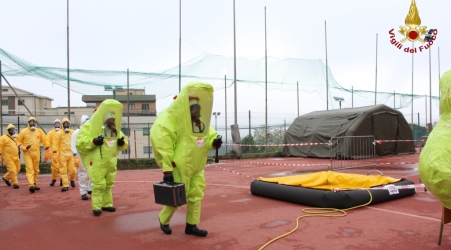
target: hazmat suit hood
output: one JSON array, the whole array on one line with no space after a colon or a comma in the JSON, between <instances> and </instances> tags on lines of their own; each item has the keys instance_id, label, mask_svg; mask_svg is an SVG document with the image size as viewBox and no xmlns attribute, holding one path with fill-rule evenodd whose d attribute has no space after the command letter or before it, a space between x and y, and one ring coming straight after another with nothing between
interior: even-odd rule
<instances>
[{"instance_id":1,"label":"hazmat suit hood","mask_svg":"<svg viewBox=\"0 0 451 250\"><path fill-rule=\"evenodd\" d=\"M11 135L10 130L10 129L14 129L15 131L15 126L12 124L8 124L7 129L7 131L8 135L9 135L14 138L17 137L17 133L14 131Z\"/></svg>"},{"instance_id":2,"label":"hazmat suit hood","mask_svg":"<svg viewBox=\"0 0 451 250\"><path fill-rule=\"evenodd\" d=\"M213 104L213 88L210 84L199 82L192 82L185 86L174 100L169 107L160 112L156 120L151 128L150 136L155 158L158 165L165 171L172 171L173 167L172 164L182 164L187 168L191 168L189 172L193 175L202 171L207 157L208 150L213 149L211 144L217 135L216 131L210 126L211 113ZM199 122L195 122L191 113L193 104L198 111L195 115ZM200 126L195 125L198 123Z\"/></svg>"},{"instance_id":3,"label":"hazmat suit hood","mask_svg":"<svg viewBox=\"0 0 451 250\"><path fill-rule=\"evenodd\" d=\"M419 175L422 181L430 192L441 202L444 207L451 209L451 147L448 145L451 140L451 131L449 127L451 123L451 103L450 101L451 95L449 91L451 88L451 70L449 70L440 77L440 104L441 112L439 121L428 137L427 142L419 157Z\"/></svg>"},{"instance_id":4,"label":"hazmat suit hood","mask_svg":"<svg viewBox=\"0 0 451 250\"><path fill-rule=\"evenodd\" d=\"M35 130L37 127L37 123L36 119L32 116L30 116L27 121L27 126L31 131L35 131ZM34 125L33 126L31 125L30 124L31 121L34 121Z\"/></svg>"},{"instance_id":5,"label":"hazmat suit hood","mask_svg":"<svg viewBox=\"0 0 451 250\"><path fill-rule=\"evenodd\" d=\"M88 119L89 121L89 116L85 115L82 115L80 121L80 128Z\"/></svg>"},{"instance_id":6,"label":"hazmat suit hood","mask_svg":"<svg viewBox=\"0 0 451 250\"><path fill-rule=\"evenodd\" d=\"M64 132L68 133L70 131L71 127L71 123L69 119L67 118L63 118L61 125L63 130L64 130ZM67 126L64 125L67 124Z\"/></svg>"},{"instance_id":7,"label":"hazmat suit hood","mask_svg":"<svg viewBox=\"0 0 451 250\"><path fill-rule=\"evenodd\" d=\"M105 130L106 125L105 124L105 120L108 118L114 118L114 126L117 131L116 136L113 137L118 139L121 129L122 115L123 105L119 102L113 99L106 99L101 103L97 109L89 119L83 124L87 125L89 124L90 129L89 133L92 138L97 138L101 133L106 138L112 135L106 135Z\"/></svg>"},{"instance_id":8,"label":"hazmat suit hood","mask_svg":"<svg viewBox=\"0 0 451 250\"><path fill-rule=\"evenodd\" d=\"M180 133L189 133L196 136L203 136L208 134L210 127L211 115L213 103L213 89L211 85L199 82L193 82L186 85L167 109L167 111L171 116L180 118L177 122L182 124L179 127ZM194 117L192 113L194 107L197 111ZM194 121L196 118L198 121Z\"/></svg>"},{"instance_id":9,"label":"hazmat suit hood","mask_svg":"<svg viewBox=\"0 0 451 250\"><path fill-rule=\"evenodd\" d=\"M55 119L53 123L54 127L55 130L58 131L60 130L61 126L61 121L59 119ZM55 127L55 123L56 124L59 123L59 126L57 127Z\"/></svg>"}]
</instances>

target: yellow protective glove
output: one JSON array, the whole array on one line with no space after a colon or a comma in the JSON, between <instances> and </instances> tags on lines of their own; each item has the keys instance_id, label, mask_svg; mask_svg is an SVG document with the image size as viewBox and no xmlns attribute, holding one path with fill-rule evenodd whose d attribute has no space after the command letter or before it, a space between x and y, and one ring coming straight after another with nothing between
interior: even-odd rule
<instances>
[{"instance_id":1,"label":"yellow protective glove","mask_svg":"<svg viewBox=\"0 0 451 250\"><path fill-rule=\"evenodd\" d=\"M25 146L21 145L18 147L24 152L28 151L28 150Z\"/></svg>"},{"instance_id":2,"label":"yellow protective glove","mask_svg":"<svg viewBox=\"0 0 451 250\"><path fill-rule=\"evenodd\" d=\"M53 153L52 156L52 162L56 164L58 163L58 157L57 153Z\"/></svg>"},{"instance_id":3,"label":"yellow protective glove","mask_svg":"<svg viewBox=\"0 0 451 250\"><path fill-rule=\"evenodd\" d=\"M50 149L46 149L48 150L45 150L45 155L44 159L46 162L52 158L52 153Z\"/></svg>"},{"instance_id":4,"label":"yellow protective glove","mask_svg":"<svg viewBox=\"0 0 451 250\"><path fill-rule=\"evenodd\" d=\"M76 156L74 156L74 166L77 168L79 168L80 164L80 159Z\"/></svg>"}]
</instances>

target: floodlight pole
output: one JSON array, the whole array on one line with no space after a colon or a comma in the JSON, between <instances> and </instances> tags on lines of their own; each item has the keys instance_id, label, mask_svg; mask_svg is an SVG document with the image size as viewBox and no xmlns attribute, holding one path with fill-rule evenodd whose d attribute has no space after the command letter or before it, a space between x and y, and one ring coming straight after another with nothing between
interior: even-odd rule
<instances>
[{"instance_id":1,"label":"floodlight pole","mask_svg":"<svg viewBox=\"0 0 451 250\"><path fill-rule=\"evenodd\" d=\"M234 121L236 125L237 123L237 89L236 64L236 38L235 19L235 0L233 0L233 21L234 39Z\"/></svg>"},{"instance_id":2,"label":"floodlight pole","mask_svg":"<svg viewBox=\"0 0 451 250\"><path fill-rule=\"evenodd\" d=\"M328 110L328 93L329 89L328 80L328 67L327 50L327 33L326 20L324 24L325 26L325 48L326 64L326 103L327 109L325 110Z\"/></svg>"},{"instance_id":3,"label":"floodlight pole","mask_svg":"<svg viewBox=\"0 0 451 250\"><path fill-rule=\"evenodd\" d=\"M70 121L70 114L71 116L70 107L70 79L69 54L69 0L67 0L67 82L68 100L68 118Z\"/></svg>"},{"instance_id":4,"label":"floodlight pole","mask_svg":"<svg viewBox=\"0 0 451 250\"><path fill-rule=\"evenodd\" d=\"M377 65L378 49L378 34L376 34L376 60L375 77L375 95L374 99L375 97L374 105L378 104L377 103L377 69L378 63Z\"/></svg>"},{"instance_id":5,"label":"floodlight pole","mask_svg":"<svg viewBox=\"0 0 451 250\"><path fill-rule=\"evenodd\" d=\"M179 2L179 94L181 91L181 0Z\"/></svg>"},{"instance_id":6,"label":"floodlight pole","mask_svg":"<svg viewBox=\"0 0 451 250\"><path fill-rule=\"evenodd\" d=\"M267 145L268 143L268 120L267 109L268 111L267 102L267 44L266 25L266 7L265 5L264 11L264 15L265 33L265 145ZM267 151L267 147L265 146L265 154Z\"/></svg>"}]
</instances>

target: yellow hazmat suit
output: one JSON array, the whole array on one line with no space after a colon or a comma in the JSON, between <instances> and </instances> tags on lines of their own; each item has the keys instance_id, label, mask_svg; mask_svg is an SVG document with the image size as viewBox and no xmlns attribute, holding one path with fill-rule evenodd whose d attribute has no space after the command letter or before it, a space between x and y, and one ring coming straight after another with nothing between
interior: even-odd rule
<instances>
[{"instance_id":1,"label":"yellow hazmat suit","mask_svg":"<svg viewBox=\"0 0 451 250\"><path fill-rule=\"evenodd\" d=\"M15 138L16 137L14 125L10 124L7 127L7 131L4 135L0 137L0 154L2 155L4 164L5 164L7 169L7 173L3 176L3 180L8 184L8 186L12 184L15 189L19 188L18 184L17 173L21 172L20 171L20 167L19 152L17 144Z\"/></svg>"},{"instance_id":2,"label":"yellow hazmat suit","mask_svg":"<svg viewBox=\"0 0 451 250\"><path fill-rule=\"evenodd\" d=\"M71 146L71 142L72 134L74 130L70 128L70 120L67 118L63 118L62 123L62 129L55 133L52 149L57 154L58 158L59 171L63 186L62 191L63 192L67 191L69 186L67 175L69 172L70 181L72 187L75 187L75 181L76 169L74 165L74 157L72 153Z\"/></svg>"},{"instance_id":3,"label":"yellow hazmat suit","mask_svg":"<svg viewBox=\"0 0 451 250\"><path fill-rule=\"evenodd\" d=\"M112 189L117 172L117 156L119 152L128 149L128 138L121 132L122 113L123 107L121 103L112 99L106 99L100 105L90 118L81 127L76 138L76 148L88 173L91 183L92 193L91 195L93 214L97 216L101 214L101 210L112 212L116 211L113 205Z\"/></svg>"},{"instance_id":4,"label":"yellow hazmat suit","mask_svg":"<svg viewBox=\"0 0 451 250\"><path fill-rule=\"evenodd\" d=\"M208 151L213 149L212 144L218 133L210 126L211 113L213 102L213 87L209 84L197 82L193 82L185 86L180 93L167 109L160 112L155 122L150 129L151 141L155 158L157 163L162 169L164 173L172 172L174 181L185 184L187 203L186 221L188 226L200 223L201 207L201 200L203 199L206 186L204 172ZM167 227L162 229L164 233L169 234L173 231L167 226L178 207L164 206L159 215L160 227ZM200 113L195 117L191 116L190 107L195 107ZM205 236L207 232L205 231L201 236Z\"/></svg>"},{"instance_id":5,"label":"yellow hazmat suit","mask_svg":"<svg viewBox=\"0 0 451 250\"><path fill-rule=\"evenodd\" d=\"M40 142L44 145L45 150L50 150L48 140L46 134L40 129L36 127L37 125L36 119L34 117L30 116L28 120L27 128L22 129L18 135L16 140L20 149L22 150L26 167L26 175L29 187L29 191L34 194L35 190L40 190L40 188L36 186L38 180L40 156Z\"/></svg>"},{"instance_id":6,"label":"yellow hazmat suit","mask_svg":"<svg viewBox=\"0 0 451 250\"><path fill-rule=\"evenodd\" d=\"M440 104L441 112L439 121L428 137L427 142L419 157L419 175L422 181L430 192L441 202L444 207L451 209L451 148L449 144L451 137L451 70L443 74L440 80Z\"/></svg>"},{"instance_id":7,"label":"yellow hazmat suit","mask_svg":"<svg viewBox=\"0 0 451 250\"><path fill-rule=\"evenodd\" d=\"M59 119L55 119L53 123L54 127L52 130L47 133L47 137L49 142L50 147L53 151L54 138L57 131L58 132L60 130L61 126L61 122ZM52 160L51 169L51 176L52 180L50 184L50 186L54 186L55 182L56 182L57 176L59 172L59 168L58 161L56 160ZM57 153L58 152L53 152L56 154L55 157L57 157Z\"/></svg>"}]
</instances>

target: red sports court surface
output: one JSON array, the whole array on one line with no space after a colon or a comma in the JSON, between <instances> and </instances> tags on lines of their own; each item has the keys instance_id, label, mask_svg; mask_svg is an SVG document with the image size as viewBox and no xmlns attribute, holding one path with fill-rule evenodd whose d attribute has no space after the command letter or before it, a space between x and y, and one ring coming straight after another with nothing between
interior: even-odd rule
<instances>
[{"instance_id":1,"label":"red sports court surface","mask_svg":"<svg viewBox=\"0 0 451 250\"><path fill-rule=\"evenodd\" d=\"M250 184L257 176L275 176L310 171L326 170L331 160L295 158L270 158L253 160L223 161L206 167L207 189L203 202L202 219L198 227L209 231L208 236L203 238L184 234L185 223L184 219L185 205L176 213L171 222L172 235L166 235L159 229L158 214L162 206L154 203L153 184L163 178L160 170L119 171L113 191L116 213L104 213L99 217L93 217L90 201L81 201L77 186L62 194L60 186L49 187L50 175L40 175L39 185L42 189L34 194L29 193L23 172L19 178L20 189L15 190L0 182L0 249L241 249L259 249L269 241L296 228L296 218L302 215L306 206L250 195ZM297 231L270 244L265 249L290 249L305 250L338 249L356 250L365 249L451 249L451 223L444 226L441 246L437 246L441 216L441 204L429 193L420 188L414 196L347 211L347 216L337 218L317 217L300 218ZM377 167L384 175L399 178L406 178L419 184L417 164L419 154L401 156L377 158ZM341 172L365 174L372 169L348 169Z\"/></svg>"}]
</instances>

